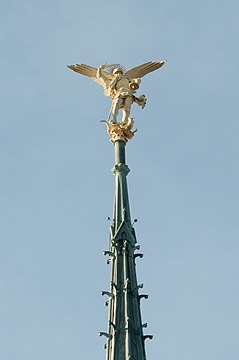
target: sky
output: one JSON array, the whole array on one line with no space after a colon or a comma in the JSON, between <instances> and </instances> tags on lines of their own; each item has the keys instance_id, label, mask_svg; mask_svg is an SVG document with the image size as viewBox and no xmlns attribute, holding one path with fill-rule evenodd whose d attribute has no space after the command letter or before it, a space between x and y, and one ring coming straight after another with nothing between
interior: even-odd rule
<instances>
[{"instance_id":1,"label":"sky","mask_svg":"<svg viewBox=\"0 0 239 360\"><path fill-rule=\"evenodd\" d=\"M142 302L142 319L149 324L145 333L154 335L154 339L146 343L147 360L238 360L239 354L239 290L238 286L239 184L238 66L239 4L237 0L205 0L131 1L61 0L23 1L9 0L0 4L0 47L1 51L0 122L0 358L6 360L105 359L104 340L98 336L98 331L107 331L107 309L100 291L109 289L110 271L102 252L108 249L109 228L113 210L114 178L111 170L114 163L113 147L100 120L108 118L110 99L103 96L102 88L91 80L69 70L67 64L84 63L96 67L105 63L119 62L128 69L147 61L167 60L166 66L144 77L138 94L146 94L148 102L144 110L134 105L131 111L138 131L127 145L127 164L131 170L128 179L132 219L138 218L135 228L144 258L137 262L138 282L144 284L143 292L149 294L149 299Z\"/></svg>"}]
</instances>

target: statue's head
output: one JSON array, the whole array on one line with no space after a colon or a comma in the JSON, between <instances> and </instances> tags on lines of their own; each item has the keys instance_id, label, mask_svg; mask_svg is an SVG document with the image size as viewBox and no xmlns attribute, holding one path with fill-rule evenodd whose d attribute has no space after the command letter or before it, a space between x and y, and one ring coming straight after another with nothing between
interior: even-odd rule
<instances>
[{"instance_id":1,"label":"statue's head","mask_svg":"<svg viewBox=\"0 0 239 360\"><path fill-rule=\"evenodd\" d=\"M112 72L114 76L121 75L123 75L123 70L120 68L118 67L114 69L113 72Z\"/></svg>"}]
</instances>

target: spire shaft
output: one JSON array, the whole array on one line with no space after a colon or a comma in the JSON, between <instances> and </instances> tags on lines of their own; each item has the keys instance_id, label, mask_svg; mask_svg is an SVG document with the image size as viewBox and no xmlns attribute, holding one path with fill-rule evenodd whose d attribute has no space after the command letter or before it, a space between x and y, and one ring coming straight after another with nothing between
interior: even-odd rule
<instances>
[{"instance_id":1,"label":"spire shaft","mask_svg":"<svg viewBox=\"0 0 239 360\"><path fill-rule=\"evenodd\" d=\"M126 176L129 172L129 168L126 164L125 149L125 142L121 141L114 142L115 156L115 164L113 171L115 179L114 217L110 231L110 244L109 253L111 257L111 275L109 306L109 315L108 340L106 346L107 351L106 360L146 360L144 338L142 329L147 325L142 325L139 290L144 286L137 283L135 260L137 256L135 252L140 248L136 245L137 241L134 229L131 224L129 201Z\"/></svg>"},{"instance_id":2,"label":"spire shaft","mask_svg":"<svg viewBox=\"0 0 239 360\"><path fill-rule=\"evenodd\" d=\"M121 141L117 141L114 145L115 149L115 165L112 171L115 176L115 188L114 211L114 215L115 231L122 223L124 221L130 226L131 222L129 201L126 176L130 171L128 167L125 163L125 143Z\"/></svg>"},{"instance_id":3,"label":"spire shaft","mask_svg":"<svg viewBox=\"0 0 239 360\"><path fill-rule=\"evenodd\" d=\"M117 141L114 143L115 157L115 164L121 164L119 163L125 164L126 158L125 153L125 149L126 143L122 141Z\"/></svg>"}]
</instances>

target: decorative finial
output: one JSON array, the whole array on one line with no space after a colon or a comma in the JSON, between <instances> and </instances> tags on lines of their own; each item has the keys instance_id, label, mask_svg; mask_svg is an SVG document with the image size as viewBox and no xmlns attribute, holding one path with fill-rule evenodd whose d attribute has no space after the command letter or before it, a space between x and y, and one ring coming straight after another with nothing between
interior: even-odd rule
<instances>
[{"instance_id":1,"label":"decorative finial","mask_svg":"<svg viewBox=\"0 0 239 360\"><path fill-rule=\"evenodd\" d=\"M146 105L147 99L145 95L142 95L138 97L135 96L136 91L138 90L141 82L141 78L147 74L160 68L165 64L165 61L151 61L135 67L125 72L125 70L123 66L119 64L109 64L111 65L104 64L96 68L83 64L70 65L69 68L74 71L91 78L104 87L104 95L108 96L112 99L112 104L108 118L108 120L101 120L106 123L108 132L112 143L119 140L126 142L134 136L134 133L138 130L132 131L134 122L132 117L130 117L130 113L132 104L135 103L143 109ZM122 111L122 117L121 121L117 121L120 108Z\"/></svg>"},{"instance_id":2,"label":"decorative finial","mask_svg":"<svg viewBox=\"0 0 239 360\"><path fill-rule=\"evenodd\" d=\"M110 137L110 141L113 143L115 143L117 141L122 141L126 143L133 137L135 132L137 132L137 130L136 128L133 132L132 130L133 126L134 123L133 118L128 118L128 123L122 123L124 122L119 123L115 123L104 121L106 120L101 120L101 122L105 123L107 127L107 131Z\"/></svg>"}]
</instances>

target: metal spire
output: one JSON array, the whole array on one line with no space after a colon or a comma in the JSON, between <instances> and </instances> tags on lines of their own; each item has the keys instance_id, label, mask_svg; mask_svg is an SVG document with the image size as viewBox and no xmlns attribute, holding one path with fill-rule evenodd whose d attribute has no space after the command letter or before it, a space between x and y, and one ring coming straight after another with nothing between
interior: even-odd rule
<instances>
[{"instance_id":1,"label":"metal spire","mask_svg":"<svg viewBox=\"0 0 239 360\"><path fill-rule=\"evenodd\" d=\"M130 170L125 162L125 145L134 135L137 130L133 130L134 124L134 118L130 116L131 106L134 102L143 109L147 101L146 95L136 96L142 77L162 67L166 61L148 61L125 72L123 68L115 64L110 65L102 64L97 68L84 64L79 64L67 66L72 70L90 78L103 86L105 95L111 97L112 103L108 121L102 120L106 125L108 133L115 149L115 164L113 171L115 178L114 218L110 230L110 240L109 249L103 253L109 256L107 263L111 263L111 282L109 291L102 291L102 295L108 296L107 304L109 308L109 321L108 332L101 332L99 336L105 336L107 340L106 347L107 355L105 360L145 360L145 339L152 339L152 335L143 335L143 328L147 327L147 324L142 324L140 305L140 299L149 297L145 295L139 295L139 290L144 284L138 284L136 275L135 258L144 256L137 253L138 249L135 232L131 220L126 177ZM120 108L122 112L122 122L117 121ZM106 70L113 67L112 73Z\"/></svg>"},{"instance_id":2,"label":"metal spire","mask_svg":"<svg viewBox=\"0 0 239 360\"><path fill-rule=\"evenodd\" d=\"M110 231L110 238L109 251L104 252L109 258L106 262L111 264L111 279L109 291L102 291L102 295L106 295L108 298L106 304L109 310L108 316L109 324L107 333L103 332L99 333L100 336L105 336L107 340L105 345L106 351L106 360L146 360L145 345L145 339L149 338L152 339L152 335L144 335L142 330L148 326L142 323L140 304L140 299L149 297L146 295L139 295L139 289L143 288L143 284L137 282L135 259L138 257L142 258L144 254L136 253L140 248L137 244L136 235L131 220L127 184L127 176L129 169L125 162L125 147L127 140L120 137L114 138L113 141L111 136L111 140L114 144L115 154L115 165L113 169L115 181L114 216Z\"/></svg>"}]
</instances>

